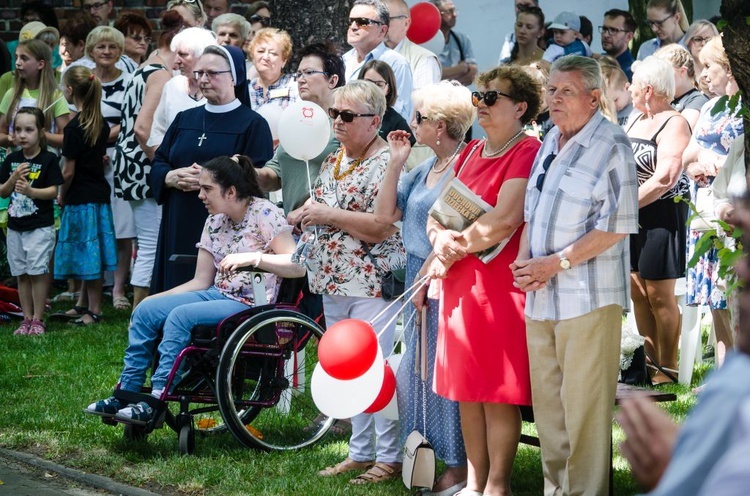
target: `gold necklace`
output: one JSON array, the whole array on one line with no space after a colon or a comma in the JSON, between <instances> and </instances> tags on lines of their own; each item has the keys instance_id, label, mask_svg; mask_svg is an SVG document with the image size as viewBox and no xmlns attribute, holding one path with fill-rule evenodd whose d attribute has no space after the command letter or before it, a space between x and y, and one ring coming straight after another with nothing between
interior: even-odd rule
<instances>
[{"instance_id":1,"label":"gold necklace","mask_svg":"<svg viewBox=\"0 0 750 496\"><path fill-rule=\"evenodd\" d=\"M345 153L345 148L343 144L339 153L334 167L333 174L335 180L339 181L351 174L360 164L364 159L372 144L377 140L378 136L377 134L368 144L362 153L357 159L353 161L348 169L344 172L340 174L340 168L341 162Z\"/></svg>"},{"instance_id":2,"label":"gold necklace","mask_svg":"<svg viewBox=\"0 0 750 496\"><path fill-rule=\"evenodd\" d=\"M491 158L501 154L505 151L514 140L524 133L524 129L523 128L518 132L497 151L493 152L489 152L487 149L487 140L485 137L485 145L483 151L487 158Z\"/></svg>"},{"instance_id":3,"label":"gold necklace","mask_svg":"<svg viewBox=\"0 0 750 496\"><path fill-rule=\"evenodd\" d=\"M433 163L432 169L436 174L440 174L447 169L459 152L464 144L463 141L459 141L459 143L452 155L449 158L445 164L441 169L436 168L437 163L437 159L434 165Z\"/></svg>"}]
</instances>

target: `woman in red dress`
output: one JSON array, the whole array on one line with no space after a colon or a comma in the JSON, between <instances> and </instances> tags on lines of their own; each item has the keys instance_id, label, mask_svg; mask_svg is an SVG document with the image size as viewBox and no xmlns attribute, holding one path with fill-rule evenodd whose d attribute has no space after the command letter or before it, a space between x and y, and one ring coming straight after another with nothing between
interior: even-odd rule
<instances>
[{"instance_id":1,"label":"woman in red dress","mask_svg":"<svg viewBox=\"0 0 750 496\"><path fill-rule=\"evenodd\" d=\"M525 295L515 287L509 265L517 255L522 228L524 195L532 164L540 145L538 140L525 134L523 127L536 117L541 105L541 86L521 68L505 65L480 75L472 99L478 110L478 121L487 134L487 139L470 141L454 169L458 179L493 208L461 232L446 229L432 219L427 224L428 233L435 255L426 270L442 283L441 305L434 387L437 394L460 402L461 425L468 459L468 486L461 494L510 494L510 475L520 433L521 419L518 405L530 405L531 396L524 316ZM485 263L474 254L507 239L507 244L495 258Z\"/></svg>"}]
</instances>

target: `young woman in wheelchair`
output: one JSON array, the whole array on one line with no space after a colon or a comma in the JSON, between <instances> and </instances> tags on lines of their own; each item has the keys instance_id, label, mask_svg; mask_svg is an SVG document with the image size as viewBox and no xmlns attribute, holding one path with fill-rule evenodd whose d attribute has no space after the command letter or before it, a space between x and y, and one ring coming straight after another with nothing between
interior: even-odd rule
<instances>
[{"instance_id":1,"label":"young woman in wheelchair","mask_svg":"<svg viewBox=\"0 0 750 496\"><path fill-rule=\"evenodd\" d=\"M223 156L207 161L200 174L200 197L209 212L198 248L197 268L193 279L172 289L146 298L133 313L129 330L129 344L124 356L124 367L119 382L119 389L139 394L146 379L146 374L158 345L159 362L151 377L152 396L161 400L167 379L178 355L190 342L192 328L198 325L215 325L227 317L253 306L255 300L251 280L251 272L235 270L241 267L253 266L266 272L266 297L269 302L275 301L281 277L302 277L306 270L290 261L295 247L290 226L285 219L283 211L264 198L258 184L255 168L246 156L232 158ZM86 412L127 422L144 424L151 420L155 410L145 401L129 404L114 396L88 405Z\"/></svg>"}]
</instances>

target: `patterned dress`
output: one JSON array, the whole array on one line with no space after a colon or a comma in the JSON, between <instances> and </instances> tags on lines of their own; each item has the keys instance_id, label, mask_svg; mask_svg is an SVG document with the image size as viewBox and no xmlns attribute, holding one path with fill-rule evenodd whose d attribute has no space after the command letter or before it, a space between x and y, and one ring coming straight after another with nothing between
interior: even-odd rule
<instances>
[{"instance_id":1,"label":"patterned dress","mask_svg":"<svg viewBox=\"0 0 750 496\"><path fill-rule=\"evenodd\" d=\"M720 155L726 156L733 141L743 135L744 131L742 118L731 113L729 109L725 109L712 116L711 111L719 98L715 98L704 105L692 138L703 148L714 152ZM726 293L721 289L718 274L718 251L713 248L702 256L694 267L688 268L687 275L686 305L706 305L713 309L727 309ZM688 237L687 256L688 261L692 258L697 242L703 233L699 231L690 230ZM692 186L692 197L697 199L697 190L702 187L710 187L710 183L701 185L694 182Z\"/></svg>"},{"instance_id":2,"label":"patterned dress","mask_svg":"<svg viewBox=\"0 0 750 496\"><path fill-rule=\"evenodd\" d=\"M416 429L423 433L433 446L437 457L449 466L462 466L466 464L466 458L457 403L441 397L434 393L431 386L433 380L439 317L439 300L429 299L427 317L427 376L425 384L421 384L414 365L418 343L414 318L405 322L405 335L406 349L397 373L397 388L400 425L400 445L404 444L408 435ZM428 189L426 181L436 158L430 158L400 178L398 190L398 206L402 212L404 246L407 254L405 287L412 287L417 273L432 250L425 228L429 209L438 197L450 175L446 173L434 187ZM404 314L406 319L416 311L409 299ZM424 406L421 387L425 388Z\"/></svg>"},{"instance_id":3,"label":"patterned dress","mask_svg":"<svg viewBox=\"0 0 750 496\"><path fill-rule=\"evenodd\" d=\"M114 190L117 197L128 201L141 200L152 196L146 179L151 169L151 163L136 139L135 132L135 122L143 103L147 81L150 75L161 70L168 70L163 64L150 64L136 70L126 88L121 108L121 130L116 143L114 153Z\"/></svg>"},{"instance_id":4,"label":"patterned dress","mask_svg":"<svg viewBox=\"0 0 750 496\"><path fill-rule=\"evenodd\" d=\"M381 298L381 277L391 269L404 267L405 255L400 232L394 234L382 242L369 246L370 255L368 256L363 243L345 231L330 225L317 226L318 238L309 255L317 267L308 273L310 286L313 293L354 297ZM315 201L337 208L358 212L373 212L375 200L390 157L390 150L385 147L371 157L364 160L349 174L339 180L335 179L333 171L339 151L332 154L324 161L314 187ZM348 166L342 164L342 171Z\"/></svg>"}]
</instances>

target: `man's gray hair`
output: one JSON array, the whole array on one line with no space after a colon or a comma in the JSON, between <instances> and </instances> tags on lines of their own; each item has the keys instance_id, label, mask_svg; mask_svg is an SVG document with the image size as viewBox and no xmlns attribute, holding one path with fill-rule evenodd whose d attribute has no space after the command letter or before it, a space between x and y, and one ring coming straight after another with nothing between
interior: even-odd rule
<instances>
[{"instance_id":1,"label":"man's gray hair","mask_svg":"<svg viewBox=\"0 0 750 496\"><path fill-rule=\"evenodd\" d=\"M219 27L226 25L233 25L239 32L241 39L244 40L248 35L251 29L251 25L243 16L232 13L218 15L212 22L211 28L214 33L218 32Z\"/></svg>"},{"instance_id":2,"label":"man's gray hair","mask_svg":"<svg viewBox=\"0 0 750 496\"><path fill-rule=\"evenodd\" d=\"M552 64L550 70L550 74L556 71L567 72L578 71L582 76L584 86L589 92L595 89L601 89L603 86L603 78L601 68L598 62L593 58L574 55L569 55L557 59Z\"/></svg>"},{"instance_id":3,"label":"man's gray hair","mask_svg":"<svg viewBox=\"0 0 750 496\"><path fill-rule=\"evenodd\" d=\"M361 5L371 7L375 9L377 13L379 21L383 23L384 26L389 26L390 18L389 12L387 8L381 0L357 0L353 3L352 7Z\"/></svg>"}]
</instances>

